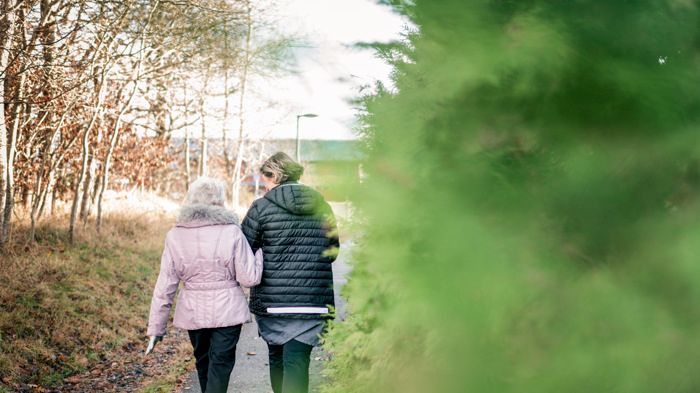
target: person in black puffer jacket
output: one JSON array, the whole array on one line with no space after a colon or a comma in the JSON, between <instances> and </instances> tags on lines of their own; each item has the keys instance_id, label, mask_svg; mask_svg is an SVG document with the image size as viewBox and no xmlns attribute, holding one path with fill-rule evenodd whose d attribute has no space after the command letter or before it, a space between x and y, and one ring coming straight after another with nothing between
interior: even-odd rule
<instances>
[{"instance_id":1,"label":"person in black puffer jacket","mask_svg":"<svg viewBox=\"0 0 700 393\"><path fill-rule=\"evenodd\" d=\"M264 261L261 283L251 290L250 309L256 316L260 334L269 346L270 379L274 393L306 393L308 389L308 371L311 349L318 343L325 326L325 320L333 317L328 314L334 303L332 264L340 247L333 211L318 191L298 182L303 172L303 167L284 153L278 152L267 159L260 168L267 193L252 204L242 224L242 229L253 251L262 249Z\"/></svg>"}]
</instances>

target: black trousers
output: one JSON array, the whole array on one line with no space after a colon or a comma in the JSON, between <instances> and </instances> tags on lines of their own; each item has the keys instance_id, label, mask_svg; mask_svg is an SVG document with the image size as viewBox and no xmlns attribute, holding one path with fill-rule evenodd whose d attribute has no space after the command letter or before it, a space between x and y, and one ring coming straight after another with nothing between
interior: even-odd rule
<instances>
[{"instance_id":1,"label":"black trousers","mask_svg":"<svg viewBox=\"0 0 700 393\"><path fill-rule=\"evenodd\" d=\"M240 336L242 324L237 326L191 330L188 331L193 348L199 380L202 392L211 393L225 393L227 390L230 376L235 364L236 350L236 346Z\"/></svg>"},{"instance_id":2,"label":"black trousers","mask_svg":"<svg viewBox=\"0 0 700 393\"><path fill-rule=\"evenodd\" d=\"M307 393L309 382L309 369L310 357L312 346L303 343L296 340L292 340L283 345L272 345L268 344L269 354L270 377L272 388L274 393Z\"/></svg>"}]
</instances>

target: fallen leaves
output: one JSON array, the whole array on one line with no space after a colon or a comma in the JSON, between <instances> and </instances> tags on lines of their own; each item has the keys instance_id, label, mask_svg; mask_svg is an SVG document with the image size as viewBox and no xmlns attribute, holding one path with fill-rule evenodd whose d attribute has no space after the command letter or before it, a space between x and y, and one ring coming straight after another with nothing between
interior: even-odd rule
<instances>
[{"instance_id":1,"label":"fallen leaves","mask_svg":"<svg viewBox=\"0 0 700 393\"><path fill-rule=\"evenodd\" d=\"M146 358L143 357L143 349L139 344L124 345L107 357L103 359L91 369L80 374L73 375L64 379L64 387L59 391L101 392L106 391L138 391L152 381L162 379L164 375L168 373L173 363L185 360L191 360L190 343L182 344L186 339L186 333L174 329L169 339L160 344L159 352ZM174 381L177 385L181 385L185 382L181 376ZM187 365L193 365L190 361Z\"/></svg>"}]
</instances>

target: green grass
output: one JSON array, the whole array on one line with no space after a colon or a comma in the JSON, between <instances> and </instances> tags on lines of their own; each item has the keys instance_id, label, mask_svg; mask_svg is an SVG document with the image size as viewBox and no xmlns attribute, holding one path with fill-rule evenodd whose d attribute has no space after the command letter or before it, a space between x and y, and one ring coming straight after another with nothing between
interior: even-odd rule
<instances>
[{"instance_id":1,"label":"green grass","mask_svg":"<svg viewBox=\"0 0 700 393\"><path fill-rule=\"evenodd\" d=\"M53 227L43 227L38 230L38 244L26 249L19 244L2 257L0 273L0 345L0 373L6 381L16 384L36 384L46 388L59 387L67 376L89 369L106 357L134 357L143 343L152 288L157 272L164 235L173 219L167 217L108 217L104 226L106 233L99 235L85 230L72 247L66 243L61 231ZM13 387L0 383L0 392L12 391ZM22 227L13 236L22 239ZM178 363L178 370L185 366Z\"/></svg>"},{"instance_id":2,"label":"green grass","mask_svg":"<svg viewBox=\"0 0 700 393\"><path fill-rule=\"evenodd\" d=\"M142 393L164 393L173 392L174 388L178 385L180 380L188 371L187 362L183 361L179 361L168 369L166 373L160 377L155 381L145 385L140 391Z\"/></svg>"}]
</instances>

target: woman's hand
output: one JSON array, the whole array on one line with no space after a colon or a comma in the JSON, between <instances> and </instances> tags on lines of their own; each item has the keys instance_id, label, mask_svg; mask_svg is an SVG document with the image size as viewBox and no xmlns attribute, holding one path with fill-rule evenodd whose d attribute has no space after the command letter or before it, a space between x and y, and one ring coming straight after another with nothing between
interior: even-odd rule
<instances>
[{"instance_id":1,"label":"woman's hand","mask_svg":"<svg viewBox=\"0 0 700 393\"><path fill-rule=\"evenodd\" d=\"M163 336L150 336L150 338L148 346L145 352L145 356L152 352L154 348L157 343L163 340Z\"/></svg>"}]
</instances>

